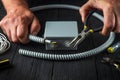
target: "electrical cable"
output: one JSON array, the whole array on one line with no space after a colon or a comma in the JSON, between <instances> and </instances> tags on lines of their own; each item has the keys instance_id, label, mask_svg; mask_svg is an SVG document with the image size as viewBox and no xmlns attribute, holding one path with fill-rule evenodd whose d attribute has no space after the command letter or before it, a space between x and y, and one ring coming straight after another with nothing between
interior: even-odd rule
<instances>
[{"instance_id":1,"label":"electrical cable","mask_svg":"<svg viewBox=\"0 0 120 80\"><path fill-rule=\"evenodd\" d=\"M2 54L10 48L10 43L5 36L1 33L0 34L0 54Z\"/></svg>"},{"instance_id":2,"label":"electrical cable","mask_svg":"<svg viewBox=\"0 0 120 80\"><path fill-rule=\"evenodd\" d=\"M96 48L85 52L72 54L59 54L55 53L57 54L52 54L39 52L35 52L28 50L23 49L19 49L19 54L20 54L28 56L40 58L44 59L55 60L74 60L82 58L85 58L99 53L106 49L107 47L111 45L115 38L115 33L113 32L111 32L109 37L107 41L98 47ZM53 4L51 5L47 5L39 6L31 8L29 8L33 11L36 11L41 10L55 8L60 8L71 9L79 11L80 7L71 5L59 4ZM103 22L103 17L97 13L93 13L93 16L97 18L98 19ZM32 41L33 41L37 42L35 37L35 35L33 39L32 37ZM41 41L43 40L38 40Z\"/></svg>"}]
</instances>

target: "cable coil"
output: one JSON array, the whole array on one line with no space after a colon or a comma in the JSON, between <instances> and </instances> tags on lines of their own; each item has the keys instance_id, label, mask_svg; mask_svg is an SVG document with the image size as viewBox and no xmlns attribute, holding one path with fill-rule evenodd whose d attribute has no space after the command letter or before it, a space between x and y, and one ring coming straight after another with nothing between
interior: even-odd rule
<instances>
[{"instance_id":1,"label":"cable coil","mask_svg":"<svg viewBox=\"0 0 120 80\"><path fill-rule=\"evenodd\" d=\"M0 54L4 53L6 51L10 48L10 43L5 36L1 33L0 34Z\"/></svg>"},{"instance_id":2,"label":"cable coil","mask_svg":"<svg viewBox=\"0 0 120 80\"><path fill-rule=\"evenodd\" d=\"M55 53L57 54L52 54L39 52L35 52L23 49L19 49L19 54L26 55L26 56L30 56L44 59L57 60L73 60L83 58L97 54L101 52L107 48L107 47L111 45L115 38L115 33L113 32L111 32L109 37L107 41L103 44L100 46L96 48L85 52L72 54L59 54ZM41 6L30 8L32 11L36 11L41 10L55 8L60 8L71 9L79 11L80 7L71 5L59 4L54 4L50 5L47 5ZM43 39L42 41L42 38L36 39L36 36L34 36L30 38L29 36L30 41L31 40L37 42L42 43ZM93 13L93 16L100 20L101 21L103 21L103 17L97 13Z\"/></svg>"}]
</instances>

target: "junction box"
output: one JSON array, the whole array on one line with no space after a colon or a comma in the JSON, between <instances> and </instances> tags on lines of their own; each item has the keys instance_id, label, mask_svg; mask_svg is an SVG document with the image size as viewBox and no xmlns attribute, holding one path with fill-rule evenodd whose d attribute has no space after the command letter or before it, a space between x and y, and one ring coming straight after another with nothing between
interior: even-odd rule
<instances>
[{"instance_id":1,"label":"junction box","mask_svg":"<svg viewBox=\"0 0 120 80\"><path fill-rule=\"evenodd\" d=\"M77 21L47 21L45 25L45 27L44 38L50 40L57 42L57 44L55 45L51 44L47 44L46 42L45 46L46 44L46 50L76 50L77 48L77 46L73 48L74 47L69 47L68 45L73 39L74 38L77 36L78 36L78 30Z\"/></svg>"}]
</instances>

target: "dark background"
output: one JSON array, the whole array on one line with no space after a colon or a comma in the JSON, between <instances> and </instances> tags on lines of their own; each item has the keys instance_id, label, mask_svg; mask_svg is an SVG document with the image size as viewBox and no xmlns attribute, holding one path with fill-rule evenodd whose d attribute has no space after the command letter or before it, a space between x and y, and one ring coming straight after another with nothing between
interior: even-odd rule
<instances>
[{"instance_id":1,"label":"dark background","mask_svg":"<svg viewBox=\"0 0 120 80\"><path fill-rule=\"evenodd\" d=\"M71 53L81 52L92 49L100 45L106 41L108 37L109 36L102 36L98 33L95 33L87 38L82 44L78 46L78 50L76 51L47 51L45 50L45 46L43 45L32 42L29 42L31 43L25 45L17 43L11 43L11 47L9 51L2 55L0 55L0 59L4 59L8 58L13 66L14 67L3 70L0 71L0 80L119 80L120 78L120 72L119 72L113 68L113 67L106 64L101 63L101 59L106 56L113 57L111 58L116 58L120 59L120 56L118 51L117 53L110 55L112 54L108 54L106 50L101 53L97 55L92 56L84 59L81 59L73 61L56 61L46 60L35 58L23 56L18 54L18 50L21 48L23 48L28 49L33 51L55 53L59 54L64 53L64 54ZM49 20L50 21L78 21L79 31L83 30L82 29L82 25L81 18L79 14L79 12L71 10L61 9L52 9L48 10L45 10L34 12L35 14L38 18L41 24L42 28L41 32L39 32L38 36L42 36L44 32L44 28L45 22ZM57 3L62 4L70 4L74 5L81 6L87 1L85 0L28 0L29 7L32 7L45 4L53 4ZM98 27L102 25L102 23L98 20L93 17L92 16L88 24L92 27ZM0 19L2 19L6 14L6 13L1 3L0 4ZM120 40L118 34L114 42L116 42Z\"/></svg>"}]
</instances>

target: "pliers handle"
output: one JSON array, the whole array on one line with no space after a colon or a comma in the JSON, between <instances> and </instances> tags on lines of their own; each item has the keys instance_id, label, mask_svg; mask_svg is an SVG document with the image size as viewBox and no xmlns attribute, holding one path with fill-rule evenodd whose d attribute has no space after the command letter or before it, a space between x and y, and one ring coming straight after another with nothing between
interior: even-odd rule
<instances>
[{"instance_id":1,"label":"pliers handle","mask_svg":"<svg viewBox=\"0 0 120 80\"><path fill-rule=\"evenodd\" d=\"M86 18L85 22L84 23L84 29L80 32L82 33L77 34L79 35L77 36L70 42L69 46L71 47L75 47L81 43L83 40L84 42L84 40L89 34L100 31L102 28L103 27L99 27L94 29L89 29L87 25L88 21L88 20L90 17L96 10L94 10L90 12Z\"/></svg>"}]
</instances>

